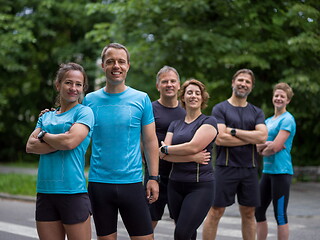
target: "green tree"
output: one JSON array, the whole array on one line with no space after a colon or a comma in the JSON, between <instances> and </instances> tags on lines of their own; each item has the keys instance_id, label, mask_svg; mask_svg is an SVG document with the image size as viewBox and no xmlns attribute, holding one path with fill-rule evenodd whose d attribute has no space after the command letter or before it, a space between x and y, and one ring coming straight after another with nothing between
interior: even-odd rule
<instances>
[{"instance_id":1,"label":"green tree","mask_svg":"<svg viewBox=\"0 0 320 240\"><path fill-rule=\"evenodd\" d=\"M317 120L320 116L319 96L320 90L320 81L318 77L320 62L319 56L320 48L319 34L320 2L315 0L262 1L246 0L195 0L181 0L171 1L149 0L129 0L114 2L106 1L90 4L88 13L92 15L103 12L113 15L114 19L112 25L108 22L96 24L93 30L86 35L93 39L100 39L104 43L106 34L110 41L120 42L127 46L132 55L132 62L128 82L131 85L149 93L152 99L157 99L157 94L154 87L155 79L155 74L162 65L170 65L176 67L183 79L194 77L206 83L210 92L211 100L206 113L210 113L211 107L218 102L228 98L231 94L231 77L238 68L250 68L255 72L257 80L255 88L249 100L255 104L262 107L268 117L273 113L271 101L272 87L276 82L285 81L294 88L295 96L288 110L295 115L297 122L297 134L294 142L293 155L294 164L303 165L320 164L320 150L316 146L320 137L320 124Z\"/></svg>"},{"instance_id":2,"label":"green tree","mask_svg":"<svg viewBox=\"0 0 320 240\"><path fill-rule=\"evenodd\" d=\"M86 6L89 2L85 0L69 1L39 0L22 0L18 1L2 0L0 6L0 74L1 78L0 93L0 143L1 147L0 154L0 161L10 161L39 159L35 156L25 154L25 144L36 123L38 114L41 109L52 107L56 93L52 85L59 64L71 61L78 62L84 66L91 81L95 78L96 66L95 59L100 50L95 43L85 38L85 34L98 22L109 20L105 16L97 14L88 16Z\"/></svg>"}]
</instances>

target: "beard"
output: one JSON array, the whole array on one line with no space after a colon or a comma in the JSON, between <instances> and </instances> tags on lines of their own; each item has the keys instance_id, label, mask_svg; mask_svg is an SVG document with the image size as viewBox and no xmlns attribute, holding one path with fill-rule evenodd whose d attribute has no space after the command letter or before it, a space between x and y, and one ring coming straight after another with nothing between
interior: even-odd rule
<instances>
[{"instance_id":1,"label":"beard","mask_svg":"<svg viewBox=\"0 0 320 240\"><path fill-rule=\"evenodd\" d=\"M232 89L235 94L236 97L241 98L245 98L251 93L251 89L250 91L242 92L238 91L238 88L237 87L233 87Z\"/></svg>"}]
</instances>

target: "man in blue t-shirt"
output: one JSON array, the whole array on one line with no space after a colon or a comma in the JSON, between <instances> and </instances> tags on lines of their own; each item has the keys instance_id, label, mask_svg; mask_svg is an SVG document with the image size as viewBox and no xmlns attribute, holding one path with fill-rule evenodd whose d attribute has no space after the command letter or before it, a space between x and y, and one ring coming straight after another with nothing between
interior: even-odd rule
<instances>
[{"instance_id":1,"label":"man in blue t-shirt","mask_svg":"<svg viewBox=\"0 0 320 240\"><path fill-rule=\"evenodd\" d=\"M227 100L217 104L212 111L212 115L217 119L219 134L216 141L217 147L217 152L215 172L215 189L213 205L209 211L203 229L203 240L215 239L220 218L224 215L225 208L231 205L235 202L235 194L237 197L242 223L242 235L243 239L255 239L255 207L260 205L257 166L257 157L256 144L264 143L267 138L268 134L264 121L265 119L262 110L247 102L247 98L254 86L254 75L252 71L248 69L241 69L236 72L232 79L232 96Z\"/></svg>"},{"instance_id":2,"label":"man in blue t-shirt","mask_svg":"<svg viewBox=\"0 0 320 240\"><path fill-rule=\"evenodd\" d=\"M100 240L110 239L117 240L117 222L119 211L130 237L136 240L153 240L153 230L147 202L152 203L157 200L159 191L158 181L158 148L151 102L147 94L125 85L126 76L130 66L130 58L128 50L122 45L117 43L111 43L102 50L102 67L106 77L106 86L87 95L82 103L92 108L96 119L92 137L92 153L90 163L89 181L88 190L92 206L97 235ZM145 194L143 185L142 160L140 145L141 138L149 171L149 178Z\"/></svg>"}]
</instances>

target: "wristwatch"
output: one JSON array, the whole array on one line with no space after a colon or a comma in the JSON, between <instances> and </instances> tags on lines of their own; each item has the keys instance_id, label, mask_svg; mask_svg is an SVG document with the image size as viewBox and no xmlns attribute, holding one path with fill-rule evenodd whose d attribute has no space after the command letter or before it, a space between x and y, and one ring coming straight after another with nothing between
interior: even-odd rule
<instances>
[{"instance_id":1,"label":"wristwatch","mask_svg":"<svg viewBox=\"0 0 320 240\"><path fill-rule=\"evenodd\" d=\"M159 184L160 182L160 175L156 176L149 176L148 180L154 180L158 182Z\"/></svg>"},{"instance_id":2,"label":"wristwatch","mask_svg":"<svg viewBox=\"0 0 320 240\"><path fill-rule=\"evenodd\" d=\"M161 152L167 155L168 155L168 146L162 146L160 149Z\"/></svg>"},{"instance_id":3,"label":"wristwatch","mask_svg":"<svg viewBox=\"0 0 320 240\"><path fill-rule=\"evenodd\" d=\"M38 139L42 142L44 142L43 138L47 132L43 130L41 130L37 136Z\"/></svg>"},{"instance_id":4,"label":"wristwatch","mask_svg":"<svg viewBox=\"0 0 320 240\"><path fill-rule=\"evenodd\" d=\"M230 133L232 136L236 136L236 129L233 128L230 132Z\"/></svg>"}]
</instances>

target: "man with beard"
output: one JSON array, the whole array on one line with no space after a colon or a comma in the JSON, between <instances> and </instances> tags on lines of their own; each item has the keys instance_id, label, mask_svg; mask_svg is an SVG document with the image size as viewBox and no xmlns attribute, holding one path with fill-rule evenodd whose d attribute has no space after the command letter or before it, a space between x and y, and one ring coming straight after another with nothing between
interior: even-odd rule
<instances>
[{"instance_id":1,"label":"man with beard","mask_svg":"<svg viewBox=\"0 0 320 240\"><path fill-rule=\"evenodd\" d=\"M255 80L253 72L248 69L240 69L234 75L232 79L232 96L227 100L217 104L212 110L212 114L217 120L219 134L216 141L217 148L217 152L215 174L215 185L214 201L205 221L203 231L203 240L215 239L219 221L223 215L226 207L231 206L235 201L236 194L242 222L242 238L248 240L255 239L256 230L255 227L255 207L260 206L257 164L257 155L256 144L264 143L268 135L263 111L255 106L247 102L247 98L254 86Z\"/></svg>"}]
</instances>

